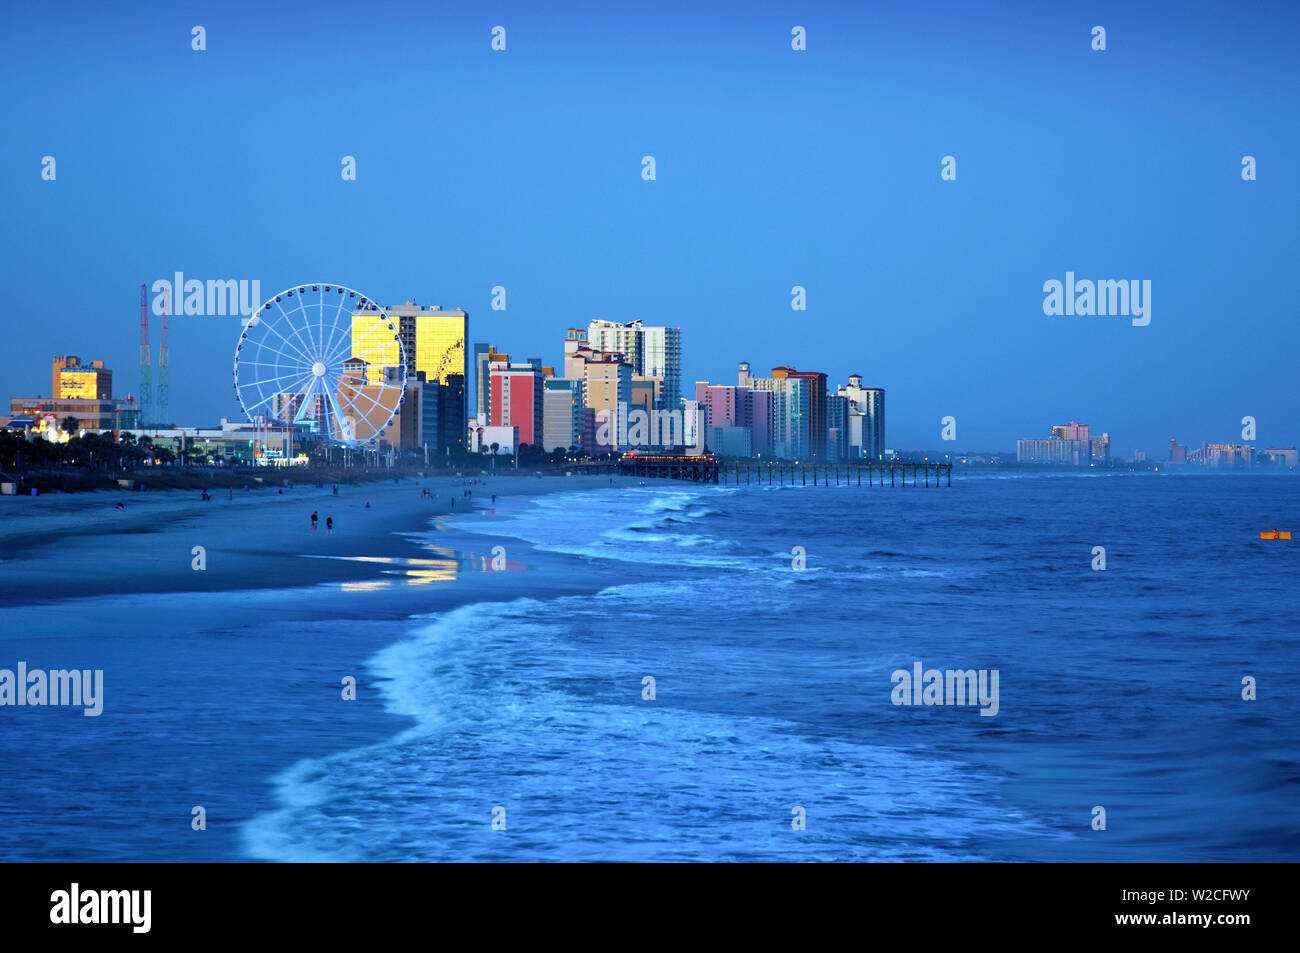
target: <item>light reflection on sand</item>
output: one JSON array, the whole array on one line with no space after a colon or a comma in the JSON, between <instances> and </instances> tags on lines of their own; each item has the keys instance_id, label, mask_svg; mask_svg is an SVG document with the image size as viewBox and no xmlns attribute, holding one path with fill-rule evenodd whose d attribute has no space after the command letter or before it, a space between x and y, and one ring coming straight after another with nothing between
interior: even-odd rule
<instances>
[{"instance_id":1,"label":"light reflection on sand","mask_svg":"<svg viewBox=\"0 0 1300 953\"><path fill-rule=\"evenodd\" d=\"M368 592L386 589L396 585L423 585L435 582L453 582L464 572L518 571L527 568L521 561L509 560L495 569L491 557L461 552L443 547L427 546L428 551L438 554L439 558L422 558L304 554L304 558L328 559L377 564L394 567L380 570L381 574L400 578L349 581L337 583L341 592Z\"/></svg>"}]
</instances>

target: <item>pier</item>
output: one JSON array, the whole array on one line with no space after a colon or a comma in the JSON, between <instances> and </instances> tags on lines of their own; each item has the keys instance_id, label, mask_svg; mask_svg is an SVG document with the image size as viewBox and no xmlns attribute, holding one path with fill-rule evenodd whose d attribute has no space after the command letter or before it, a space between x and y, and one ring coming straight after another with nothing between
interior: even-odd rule
<instances>
[{"instance_id":1,"label":"pier","mask_svg":"<svg viewBox=\"0 0 1300 953\"><path fill-rule=\"evenodd\" d=\"M951 487L951 463L915 462L882 464L870 463L792 463L780 461L736 461L720 463L719 483L725 485L773 484L778 485L832 485L881 486L900 486Z\"/></svg>"},{"instance_id":2,"label":"pier","mask_svg":"<svg viewBox=\"0 0 1300 953\"><path fill-rule=\"evenodd\" d=\"M867 463L799 463L783 461L721 461L711 455L638 454L627 454L617 461L589 461L572 464L573 468L585 473L599 473L641 479L668 479L722 485L845 485L890 487L920 486L951 487L952 464L931 462Z\"/></svg>"}]
</instances>

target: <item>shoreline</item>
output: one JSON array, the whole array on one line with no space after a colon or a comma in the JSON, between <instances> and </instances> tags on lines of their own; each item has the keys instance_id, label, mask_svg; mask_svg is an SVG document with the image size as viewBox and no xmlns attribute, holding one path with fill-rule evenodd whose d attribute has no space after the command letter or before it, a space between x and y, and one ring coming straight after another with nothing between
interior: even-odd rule
<instances>
[{"instance_id":1,"label":"shoreline","mask_svg":"<svg viewBox=\"0 0 1300 953\"><path fill-rule=\"evenodd\" d=\"M456 499L455 516L490 513L493 492L501 509L528 506L540 495L608 488L602 478L445 478L382 485L298 490L237 500L201 503L191 494L160 494L145 507L114 510L112 496L96 504L92 497L0 525L0 599L8 627L4 659L36 667L104 669L105 707L100 717L65 723L62 709L22 709L26 720L0 738L0 758L14 767L9 791L23 793L23 803L0 797L2 809L39 826L39 838L19 822L0 832L0 855L9 860L245 861L244 824L281 806L276 799L279 780L296 765L385 741L412 726L411 718L390 711L370 665L378 653L411 639L431 620L476 603L584 594L593 588L520 540L508 542L511 557L501 572L490 569L491 535L476 545L437 545ZM129 848L86 844L80 827L90 815L134 829ZM204 805L214 819L206 836L188 838L188 815L193 805ZM103 775L87 757L116 760L130 745L132 773ZM191 545L206 545L207 570L191 570ZM341 678L357 678L356 701L341 700ZM30 758L30 745L54 724L40 759ZM109 523L81 533L82 524L106 515ZM313 535L307 517L315 507L322 524ZM334 534L323 528L327 512L336 517ZM426 500L419 493L426 484L439 496ZM178 790L192 792L182 804L173 800ZM51 762L81 770L45 770ZM231 744L245 753L230 762Z\"/></svg>"},{"instance_id":2,"label":"shoreline","mask_svg":"<svg viewBox=\"0 0 1300 953\"><path fill-rule=\"evenodd\" d=\"M193 490L135 494L119 511L117 494L22 499L23 510L0 505L0 606L18 606L62 598L131 593L209 592L299 588L321 583L340 583L379 578L383 563L365 563L366 558L420 559L429 555L423 545L410 537L429 531L442 518L467 512L488 512L492 496L527 496L597 488L608 485L595 477L443 477L349 486L287 489L273 495L249 492L202 502ZM318 527L313 531L309 514L318 512ZM129 555L133 566L124 570L121 560ZM437 496L423 498L420 491L426 487ZM134 537L146 537L141 546L129 543ZM344 557L306 560L304 556Z\"/></svg>"}]
</instances>

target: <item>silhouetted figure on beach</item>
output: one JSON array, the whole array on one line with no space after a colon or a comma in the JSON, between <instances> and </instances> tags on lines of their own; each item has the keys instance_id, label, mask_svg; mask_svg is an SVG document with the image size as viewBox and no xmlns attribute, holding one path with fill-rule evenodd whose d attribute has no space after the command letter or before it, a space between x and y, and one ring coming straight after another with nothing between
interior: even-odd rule
<instances>
[{"instance_id":1,"label":"silhouetted figure on beach","mask_svg":"<svg viewBox=\"0 0 1300 953\"><path fill-rule=\"evenodd\" d=\"M312 531L314 532L317 530L317 526L318 516L317 511L313 511L310 518Z\"/></svg>"},{"instance_id":2,"label":"silhouetted figure on beach","mask_svg":"<svg viewBox=\"0 0 1300 953\"><path fill-rule=\"evenodd\" d=\"M333 523L332 516L327 516L326 523L328 533L332 535L333 527Z\"/></svg>"},{"instance_id":3,"label":"silhouetted figure on beach","mask_svg":"<svg viewBox=\"0 0 1300 953\"><path fill-rule=\"evenodd\" d=\"M333 495L338 495L338 486L334 484L333 489Z\"/></svg>"},{"instance_id":4,"label":"silhouetted figure on beach","mask_svg":"<svg viewBox=\"0 0 1300 953\"><path fill-rule=\"evenodd\" d=\"M365 504L365 508L369 509L370 507L371 509L371 505L369 501L368 500Z\"/></svg>"},{"instance_id":5,"label":"silhouetted figure on beach","mask_svg":"<svg viewBox=\"0 0 1300 953\"><path fill-rule=\"evenodd\" d=\"M493 504L495 504L496 495L494 494L493 493L491 499Z\"/></svg>"}]
</instances>

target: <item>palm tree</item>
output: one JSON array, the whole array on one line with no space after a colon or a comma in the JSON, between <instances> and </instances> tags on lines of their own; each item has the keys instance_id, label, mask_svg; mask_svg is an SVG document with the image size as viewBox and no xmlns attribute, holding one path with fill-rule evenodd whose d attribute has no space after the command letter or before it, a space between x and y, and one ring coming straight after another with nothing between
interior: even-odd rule
<instances>
[{"instance_id":1,"label":"palm tree","mask_svg":"<svg viewBox=\"0 0 1300 953\"><path fill-rule=\"evenodd\" d=\"M495 459L500 447L499 443L493 442L490 446L493 455L492 468L493 474L495 471Z\"/></svg>"}]
</instances>

